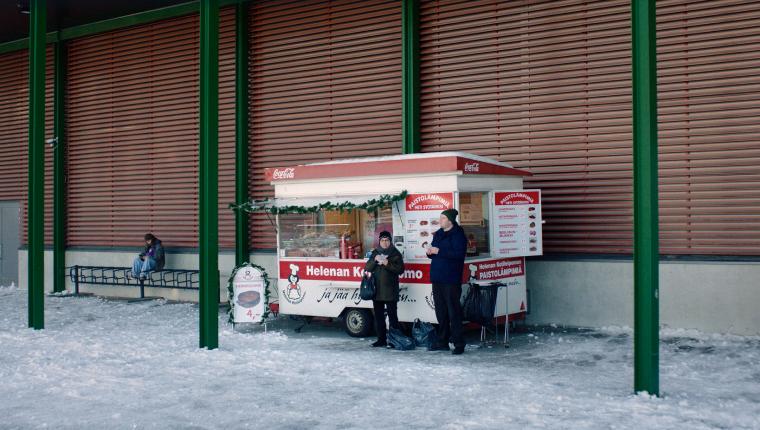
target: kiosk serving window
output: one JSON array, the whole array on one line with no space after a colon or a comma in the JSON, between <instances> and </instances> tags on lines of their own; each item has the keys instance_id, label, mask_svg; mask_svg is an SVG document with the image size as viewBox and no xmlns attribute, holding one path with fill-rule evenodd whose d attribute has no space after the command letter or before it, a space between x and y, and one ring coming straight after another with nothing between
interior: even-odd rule
<instances>
[{"instance_id":1,"label":"kiosk serving window","mask_svg":"<svg viewBox=\"0 0 760 430\"><path fill-rule=\"evenodd\" d=\"M486 256L490 253L489 238L489 193L485 192L461 192L459 195L459 222L463 229L468 240L467 256Z\"/></svg>"},{"instance_id":2,"label":"kiosk serving window","mask_svg":"<svg viewBox=\"0 0 760 430\"><path fill-rule=\"evenodd\" d=\"M343 259L363 259L369 250L379 245L377 237L381 231L386 230L393 233L393 223L390 208L378 211L377 216L364 210L336 211L320 211L316 213L302 214L279 214L279 241L280 257L292 257L301 258L305 257Z\"/></svg>"}]
</instances>

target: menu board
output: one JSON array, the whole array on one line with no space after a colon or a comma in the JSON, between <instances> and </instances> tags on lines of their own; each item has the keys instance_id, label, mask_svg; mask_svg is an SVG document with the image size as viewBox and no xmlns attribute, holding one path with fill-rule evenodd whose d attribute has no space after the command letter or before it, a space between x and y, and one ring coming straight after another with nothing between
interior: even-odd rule
<instances>
[{"instance_id":1,"label":"menu board","mask_svg":"<svg viewBox=\"0 0 760 430\"><path fill-rule=\"evenodd\" d=\"M426 249L432 241L433 234L440 228L440 215L442 211L454 207L454 193L439 193L411 194L406 197L405 210L406 219L404 247L404 259L427 259Z\"/></svg>"},{"instance_id":2,"label":"menu board","mask_svg":"<svg viewBox=\"0 0 760 430\"><path fill-rule=\"evenodd\" d=\"M542 255L542 234L541 195L540 190L521 190L517 191L493 191L492 209L493 213L491 236L494 242L493 255L501 257L513 257Z\"/></svg>"}]
</instances>

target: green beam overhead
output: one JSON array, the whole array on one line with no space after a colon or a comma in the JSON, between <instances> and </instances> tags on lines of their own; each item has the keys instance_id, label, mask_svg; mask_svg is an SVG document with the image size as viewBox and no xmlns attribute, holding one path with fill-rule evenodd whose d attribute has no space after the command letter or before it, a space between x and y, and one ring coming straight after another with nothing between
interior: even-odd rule
<instances>
[{"instance_id":1,"label":"green beam overhead","mask_svg":"<svg viewBox=\"0 0 760 430\"><path fill-rule=\"evenodd\" d=\"M54 292L61 292L65 290L66 275L65 270L65 167L64 163L65 145L65 125L64 109L66 60L65 59L65 47L63 42L56 42L55 46L54 71L54 135L57 141L53 149L53 250Z\"/></svg>"},{"instance_id":2,"label":"green beam overhead","mask_svg":"<svg viewBox=\"0 0 760 430\"><path fill-rule=\"evenodd\" d=\"M59 31L47 33L47 42L51 43L61 40L68 40L132 26L140 25L171 18L188 15L199 11L199 0L186 3L155 9L81 25L69 27ZM21 39L0 44L0 54L27 48L29 43L28 39ZM221 7L237 4L248 0L220 0L219 3Z\"/></svg>"},{"instance_id":3,"label":"green beam overhead","mask_svg":"<svg viewBox=\"0 0 760 430\"><path fill-rule=\"evenodd\" d=\"M419 5L418 0L402 0L402 124L402 149L404 154L408 154L420 152L420 106L419 95L420 89L419 32Z\"/></svg>"},{"instance_id":4,"label":"green beam overhead","mask_svg":"<svg viewBox=\"0 0 760 430\"><path fill-rule=\"evenodd\" d=\"M239 204L248 201L248 35L248 5L244 3L239 3L236 8L236 108L235 112L236 140L235 164L236 168L236 176L235 201ZM235 211L236 266L248 261L250 256L249 241L248 214L243 211Z\"/></svg>"},{"instance_id":5,"label":"green beam overhead","mask_svg":"<svg viewBox=\"0 0 760 430\"><path fill-rule=\"evenodd\" d=\"M633 125L634 185L634 388L637 393L643 391L659 396L659 256L658 229L658 190L656 52L655 0L632 0Z\"/></svg>"},{"instance_id":6,"label":"green beam overhead","mask_svg":"<svg viewBox=\"0 0 760 430\"><path fill-rule=\"evenodd\" d=\"M199 245L200 287L199 296L200 318L200 348L216 349L218 345L218 310L219 288L218 251L218 73L219 13L219 0L201 0L200 17L200 169L199 197Z\"/></svg>"},{"instance_id":7,"label":"green beam overhead","mask_svg":"<svg viewBox=\"0 0 760 430\"><path fill-rule=\"evenodd\" d=\"M29 127L28 184L27 230L28 250L28 323L30 328L44 329L44 168L45 132L45 86L46 52L46 0L30 0L29 29Z\"/></svg>"}]
</instances>

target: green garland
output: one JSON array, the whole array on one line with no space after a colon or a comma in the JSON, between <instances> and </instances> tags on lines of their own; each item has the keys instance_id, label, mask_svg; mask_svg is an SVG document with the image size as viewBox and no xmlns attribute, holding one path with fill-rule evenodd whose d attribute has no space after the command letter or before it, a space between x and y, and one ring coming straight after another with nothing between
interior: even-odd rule
<instances>
[{"instance_id":1,"label":"green garland","mask_svg":"<svg viewBox=\"0 0 760 430\"><path fill-rule=\"evenodd\" d=\"M249 267L257 269L261 272L264 283L264 312L262 316L262 323L266 322L271 313L269 306L270 302L270 291L269 289L270 283L268 275L265 269L261 266L249 262L245 262L234 268L228 280L227 286L229 306L230 306L228 313L228 323L234 324L234 294L233 281L237 272L242 268Z\"/></svg>"},{"instance_id":2,"label":"green garland","mask_svg":"<svg viewBox=\"0 0 760 430\"><path fill-rule=\"evenodd\" d=\"M385 194L360 204L356 204L351 202L333 203L329 201L313 206L300 206L296 205L282 206L274 206L272 199L253 200L239 205L231 204L228 206L234 210L241 210L247 212L267 212L271 214L300 214L315 213L321 211L338 211L343 212L358 209L365 210L369 212L376 212L395 203L406 199L408 192L405 190L396 195Z\"/></svg>"}]
</instances>

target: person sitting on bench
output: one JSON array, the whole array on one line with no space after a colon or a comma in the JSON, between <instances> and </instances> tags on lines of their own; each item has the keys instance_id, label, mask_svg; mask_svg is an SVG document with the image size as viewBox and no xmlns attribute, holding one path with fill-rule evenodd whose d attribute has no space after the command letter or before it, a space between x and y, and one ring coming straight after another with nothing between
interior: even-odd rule
<instances>
[{"instance_id":1,"label":"person sitting on bench","mask_svg":"<svg viewBox=\"0 0 760 430\"><path fill-rule=\"evenodd\" d=\"M132 269L132 274L135 278L146 279L150 271L159 271L163 269L165 262L165 255L161 240L160 240L150 233L147 233L144 237L146 245L146 249L134 259Z\"/></svg>"}]
</instances>

